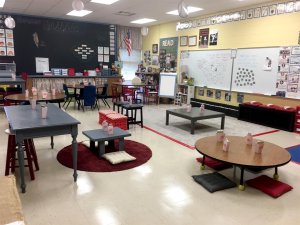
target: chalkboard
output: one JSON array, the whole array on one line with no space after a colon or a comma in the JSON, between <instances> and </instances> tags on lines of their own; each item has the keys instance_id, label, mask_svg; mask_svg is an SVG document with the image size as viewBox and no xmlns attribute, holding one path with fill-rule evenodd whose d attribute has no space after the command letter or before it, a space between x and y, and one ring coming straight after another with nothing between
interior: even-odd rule
<instances>
[{"instance_id":1,"label":"chalkboard","mask_svg":"<svg viewBox=\"0 0 300 225\"><path fill-rule=\"evenodd\" d=\"M160 73L159 90L159 96L162 97L166 97L173 98L175 97L176 85L177 74L175 73Z\"/></svg>"},{"instance_id":2,"label":"chalkboard","mask_svg":"<svg viewBox=\"0 0 300 225\"><path fill-rule=\"evenodd\" d=\"M248 92L253 93L259 93L271 95L276 93L276 85L278 64L279 54L279 47L274 47L272 48L260 48L238 49L236 57L234 61L232 80L232 91Z\"/></svg>"},{"instance_id":3,"label":"chalkboard","mask_svg":"<svg viewBox=\"0 0 300 225\"><path fill-rule=\"evenodd\" d=\"M231 79L232 69L232 65L231 50L214 50L210 51L206 50L207 51L190 51L185 54L181 54L181 71L182 73L185 67L188 75L194 78L194 84L197 86L206 86L210 88L230 90Z\"/></svg>"}]
</instances>

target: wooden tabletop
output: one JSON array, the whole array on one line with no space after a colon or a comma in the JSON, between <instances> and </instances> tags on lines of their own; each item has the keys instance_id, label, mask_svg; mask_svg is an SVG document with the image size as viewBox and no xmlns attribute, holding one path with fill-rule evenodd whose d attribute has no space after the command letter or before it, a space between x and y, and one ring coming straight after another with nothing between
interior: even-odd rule
<instances>
[{"instance_id":1,"label":"wooden tabletop","mask_svg":"<svg viewBox=\"0 0 300 225\"><path fill-rule=\"evenodd\" d=\"M112 83L113 85L126 86L134 86L138 87L153 86L157 86L153 84L139 83L141 84L134 84L130 81L125 81L127 82L121 82L123 83L118 82L114 82Z\"/></svg>"},{"instance_id":2,"label":"wooden tabletop","mask_svg":"<svg viewBox=\"0 0 300 225\"><path fill-rule=\"evenodd\" d=\"M57 93L54 95L53 95L50 93L49 92L46 98L42 98L42 94L40 93L39 92L37 96L29 95L27 98L26 95L23 93L19 94L15 94L6 96L5 99L15 101L31 101L29 100L34 99L38 101L46 101L57 100L64 99L65 97L65 95L61 93Z\"/></svg>"},{"instance_id":3,"label":"wooden tabletop","mask_svg":"<svg viewBox=\"0 0 300 225\"><path fill-rule=\"evenodd\" d=\"M287 150L281 147L271 143L264 141L264 146L261 154L255 153L254 148L250 145L246 145L246 138L237 136L226 136L230 142L230 146L228 152L222 151L223 143L221 142L217 142L216 136L209 136L211 137L200 138L195 144L196 150L202 154L221 161L230 163L236 165L246 166L253 167L270 167L281 166L287 163L291 160L291 156ZM257 138L253 140L258 140Z\"/></svg>"},{"instance_id":4,"label":"wooden tabletop","mask_svg":"<svg viewBox=\"0 0 300 225\"><path fill-rule=\"evenodd\" d=\"M75 85L67 85L68 88L83 89L84 89L85 86L89 86L87 85L81 84L77 84ZM97 87L95 88L102 88L105 86L102 84L100 85L92 85Z\"/></svg>"}]
</instances>

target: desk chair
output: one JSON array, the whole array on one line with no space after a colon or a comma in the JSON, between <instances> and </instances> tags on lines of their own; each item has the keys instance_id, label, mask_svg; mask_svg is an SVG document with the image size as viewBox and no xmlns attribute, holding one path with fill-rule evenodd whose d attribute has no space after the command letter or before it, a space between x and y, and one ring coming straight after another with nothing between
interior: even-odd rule
<instances>
[{"instance_id":1,"label":"desk chair","mask_svg":"<svg viewBox=\"0 0 300 225\"><path fill-rule=\"evenodd\" d=\"M66 84L63 84L63 88L65 95L65 100L63 106L64 107L67 102L67 105L65 109L67 109L70 103L73 99L76 100L76 93L70 93ZM74 107L75 109L76 102L74 103Z\"/></svg>"},{"instance_id":2,"label":"desk chair","mask_svg":"<svg viewBox=\"0 0 300 225\"><path fill-rule=\"evenodd\" d=\"M103 101L104 105L109 107L110 109L110 106L106 99L108 99L108 84L105 84L102 90L102 93L101 94L97 94L97 101L100 99ZM100 106L100 103L99 104Z\"/></svg>"},{"instance_id":3,"label":"desk chair","mask_svg":"<svg viewBox=\"0 0 300 225\"><path fill-rule=\"evenodd\" d=\"M97 107L99 111L99 107L97 103L97 98L96 87L91 85L84 87L82 95L79 98L79 107L80 107L84 110L86 106L90 106L92 110L93 109L97 106Z\"/></svg>"}]
</instances>

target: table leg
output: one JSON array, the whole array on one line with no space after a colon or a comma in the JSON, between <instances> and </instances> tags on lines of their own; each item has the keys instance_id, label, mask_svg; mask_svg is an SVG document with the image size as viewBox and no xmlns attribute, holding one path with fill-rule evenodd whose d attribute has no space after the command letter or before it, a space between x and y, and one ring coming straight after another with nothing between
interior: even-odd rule
<instances>
[{"instance_id":1,"label":"table leg","mask_svg":"<svg viewBox=\"0 0 300 225\"><path fill-rule=\"evenodd\" d=\"M202 161L200 168L200 170L205 170L205 160L206 156L203 156Z\"/></svg>"},{"instance_id":2,"label":"table leg","mask_svg":"<svg viewBox=\"0 0 300 225\"><path fill-rule=\"evenodd\" d=\"M95 145L95 141L90 140L90 150L94 152L96 149Z\"/></svg>"},{"instance_id":3,"label":"table leg","mask_svg":"<svg viewBox=\"0 0 300 225\"><path fill-rule=\"evenodd\" d=\"M245 189L244 180L243 182L244 173L244 169L245 168L241 167L241 174L240 179L239 190L244 191Z\"/></svg>"},{"instance_id":4,"label":"table leg","mask_svg":"<svg viewBox=\"0 0 300 225\"><path fill-rule=\"evenodd\" d=\"M275 172L273 176L274 179L277 180L279 179L278 171L278 167L275 167Z\"/></svg>"},{"instance_id":5,"label":"table leg","mask_svg":"<svg viewBox=\"0 0 300 225\"><path fill-rule=\"evenodd\" d=\"M19 140L17 143L18 149L17 154L18 152L18 160L19 164L20 172L21 185L20 185L22 193L25 193L26 191L26 187L24 175L24 150L22 144L24 140Z\"/></svg>"},{"instance_id":6,"label":"table leg","mask_svg":"<svg viewBox=\"0 0 300 225\"><path fill-rule=\"evenodd\" d=\"M119 151L124 151L124 138L119 138Z\"/></svg>"},{"instance_id":7,"label":"table leg","mask_svg":"<svg viewBox=\"0 0 300 225\"><path fill-rule=\"evenodd\" d=\"M105 155L105 141L99 141L98 144L98 156L101 157L104 153Z\"/></svg>"},{"instance_id":8,"label":"table leg","mask_svg":"<svg viewBox=\"0 0 300 225\"><path fill-rule=\"evenodd\" d=\"M55 148L54 147L54 139L52 135L51 138L51 144L50 142L51 146L51 149Z\"/></svg>"},{"instance_id":9,"label":"table leg","mask_svg":"<svg viewBox=\"0 0 300 225\"><path fill-rule=\"evenodd\" d=\"M196 121L191 120L191 134L194 134L195 127L195 123Z\"/></svg>"},{"instance_id":10,"label":"table leg","mask_svg":"<svg viewBox=\"0 0 300 225\"><path fill-rule=\"evenodd\" d=\"M77 156L78 152L78 147L76 137L77 139L77 132L76 134L72 134L72 152L73 168L74 172L73 173L74 182L78 181L77 180L77 175L78 177L77 170L77 162L78 154Z\"/></svg>"},{"instance_id":11,"label":"table leg","mask_svg":"<svg viewBox=\"0 0 300 225\"><path fill-rule=\"evenodd\" d=\"M169 125L169 114L166 110L166 125Z\"/></svg>"},{"instance_id":12,"label":"table leg","mask_svg":"<svg viewBox=\"0 0 300 225\"><path fill-rule=\"evenodd\" d=\"M225 116L223 116L221 120L221 129L224 129L225 121Z\"/></svg>"}]
</instances>

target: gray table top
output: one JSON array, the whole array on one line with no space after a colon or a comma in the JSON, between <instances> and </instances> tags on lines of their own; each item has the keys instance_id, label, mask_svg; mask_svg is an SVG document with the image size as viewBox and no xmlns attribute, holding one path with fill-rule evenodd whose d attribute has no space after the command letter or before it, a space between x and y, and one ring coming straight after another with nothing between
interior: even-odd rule
<instances>
[{"instance_id":1,"label":"gray table top","mask_svg":"<svg viewBox=\"0 0 300 225\"><path fill-rule=\"evenodd\" d=\"M176 115L180 117L191 119L203 119L213 117L220 117L225 116L225 114L220 112L213 111L211 110L205 109L204 112L200 112L200 108L198 107L192 107L191 111L189 112L188 113L186 108L184 108L168 109L167 112L169 112L171 114Z\"/></svg>"},{"instance_id":2,"label":"gray table top","mask_svg":"<svg viewBox=\"0 0 300 225\"><path fill-rule=\"evenodd\" d=\"M114 127L113 130L113 134L108 134L108 132L103 130L104 129L98 129L85 131L81 132L91 140L94 141L106 141L121 138L130 136L132 135L128 132L117 127Z\"/></svg>"},{"instance_id":3,"label":"gray table top","mask_svg":"<svg viewBox=\"0 0 300 225\"><path fill-rule=\"evenodd\" d=\"M70 125L76 125L80 124L80 122L53 104L47 104L48 109L47 118L42 120L41 115L41 107L39 104L34 111L31 107L31 105L24 105L10 106L4 107L5 113L12 130L15 131L19 131L34 128L39 128L56 127Z\"/></svg>"}]
</instances>

